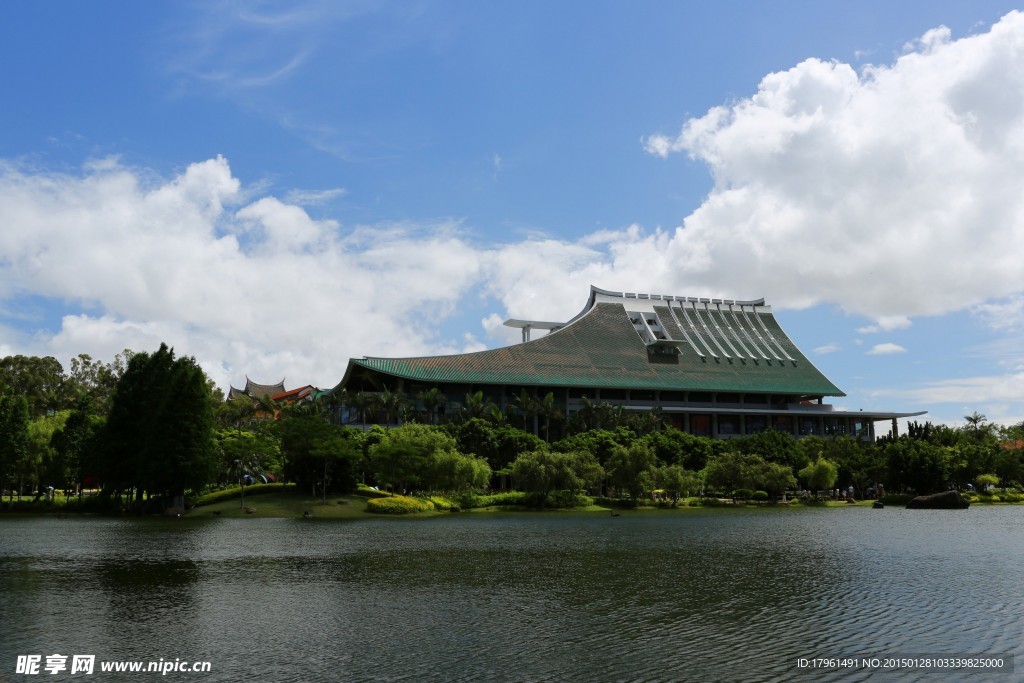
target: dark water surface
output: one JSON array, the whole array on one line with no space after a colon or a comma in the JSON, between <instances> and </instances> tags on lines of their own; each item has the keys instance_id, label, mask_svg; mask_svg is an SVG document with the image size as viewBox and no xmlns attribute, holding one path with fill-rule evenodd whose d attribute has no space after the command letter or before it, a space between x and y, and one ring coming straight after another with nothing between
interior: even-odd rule
<instances>
[{"instance_id":1,"label":"dark water surface","mask_svg":"<svg viewBox=\"0 0 1024 683\"><path fill-rule=\"evenodd\" d=\"M941 675L919 669L889 672L859 668L826 673L798 669L798 658L936 655L1018 655L1017 673L969 674L980 680L1024 680L1024 507L974 507L966 511L908 511L900 509L705 510L629 513L614 518L596 513L465 514L417 520L101 519L0 518L0 681L63 680L331 681L370 680L514 681L780 680L961 680L969 672ZM213 669L204 674L16 675L17 655L94 654L97 660L207 660Z\"/></svg>"}]
</instances>

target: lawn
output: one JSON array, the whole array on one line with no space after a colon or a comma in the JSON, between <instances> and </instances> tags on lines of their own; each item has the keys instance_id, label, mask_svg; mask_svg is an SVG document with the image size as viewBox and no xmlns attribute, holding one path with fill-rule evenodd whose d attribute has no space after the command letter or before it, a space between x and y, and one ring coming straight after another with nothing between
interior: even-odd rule
<instances>
[{"instance_id":1,"label":"lawn","mask_svg":"<svg viewBox=\"0 0 1024 683\"><path fill-rule=\"evenodd\" d=\"M294 492L268 493L245 497L244 507L254 511L250 513L242 508L240 499L236 498L193 508L186 513L187 516L200 516L278 518L303 518L307 514L313 518L341 519L350 518L365 518L366 498L358 495L337 495L329 496L325 505L320 498Z\"/></svg>"}]
</instances>

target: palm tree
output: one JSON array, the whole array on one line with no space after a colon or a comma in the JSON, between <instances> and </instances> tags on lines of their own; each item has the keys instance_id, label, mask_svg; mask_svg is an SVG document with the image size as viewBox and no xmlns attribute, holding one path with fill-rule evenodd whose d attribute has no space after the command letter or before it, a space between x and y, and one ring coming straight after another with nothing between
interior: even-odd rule
<instances>
[{"instance_id":1,"label":"palm tree","mask_svg":"<svg viewBox=\"0 0 1024 683\"><path fill-rule=\"evenodd\" d=\"M400 392L393 392L386 387L376 395L376 405L383 411L386 424L393 424L397 419L398 414L407 403L404 395Z\"/></svg>"},{"instance_id":2,"label":"palm tree","mask_svg":"<svg viewBox=\"0 0 1024 683\"><path fill-rule=\"evenodd\" d=\"M536 398L524 388L518 395L514 395L508 406L509 409L521 415L522 419L522 428L526 431L528 422L532 417L533 423L532 433L537 437L539 429L537 420L538 410L538 403Z\"/></svg>"},{"instance_id":3,"label":"palm tree","mask_svg":"<svg viewBox=\"0 0 1024 683\"><path fill-rule=\"evenodd\" d=\"M465 417L469 419L476 418L480 418L490 414L492 408L496 407L494 403L488 399L485 399L482 390L471 394L466 394L465 399L465 404L463 410Z\"/></svg>"},{"instance_id":4,"label":"palm tree","mask_svg":"<svg viewBox=\"0 0 1024 683\"><path fill-rule=\"evenodd\" d=\"M975 440L979 440L990 431L992 425L986 425L987 417L975 411L972 414L964 417L968 424L968 428Z\"/></svg>"},{"instance_id":5,"label":"palm tree","mask_svg":"<svg viewBox=\"0 0 1024 683\"><path fill-rule=\"evenodd\" d=\"M417 394L417 398L428 412L430 424L436 425L438 420L438 410L447 403L447 397L437 386L425 391L421 391Z\"/></svg>"},{"instance_id":6,"label":"palm tree","mask_svg":"<svg viewBox=\"0 0 1024 683\"><path fill-rule=\"evenodd\" d=\"M358 418L361 424L365 426L367 422L366 416L368 411L374 404L374 397L367 393L361 391L351 397L351 407L355 409Z\"/></svg>"},{"instance_id":7,"label":"palm tree","mask_svg":"<svg viewBox=\"0 0 1024 683\"><path fill-rule=\"evenodd\" d=\"M544 398L537 402L537 413L545 418L545 441L550 442L550 430L551 422L564 416L561 408L555 404L553 392L549 392Z\"/></svg>"}]
</instances>

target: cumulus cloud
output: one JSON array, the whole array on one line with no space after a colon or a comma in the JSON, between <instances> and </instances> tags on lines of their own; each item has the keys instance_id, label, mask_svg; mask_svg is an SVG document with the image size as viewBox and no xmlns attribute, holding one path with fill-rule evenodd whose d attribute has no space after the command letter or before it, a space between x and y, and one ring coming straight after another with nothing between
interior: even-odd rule
<instances>
[{"instance_id":1,"label":"cumulus cloud","mask_svg":"<svg viewBox=\"0 0 1024 683\"><path fill-rule=\"evenodd\" d=\"M336 222L313 220L303 209L268 196L249 201L223 157L194 164L170 180L154 180L151 173L111 163L89 164L80 175L50 173L8 164L0 168L0 220L6 226L0 237L0 297L26 297L62 303L69 309L56 330L43 331L19 342L64 359L83 352L107 359L124 348L149 349L166 340L184 354L195 355L222 386L250 375L261 380L286 372L293 380L330 386L340 378L348 358L372 353L402 355L457 350L436 339L438 321L452 312L478 274L480 255L459 238L456 225L392 226L359 229L343 236ZM477 340L466 338L464 348L479 348Z\"/></svg>"},{"instance_id":2,"label":"cumulus cloud","mask_svg":"<svg viewBox=\"0 0 1024 683\"><path fill-rule=\"evenodd\" d=\"M869 65L858 71L848 64L809 59L786 71L766 75L755 94L686 121L678 135L655 135L645 139L648 152L661 156L682 152L707 164L716 182L713 191L670 238L666 255L711 286L754 282L774 302L797 307L832 301L848 311L883 320L949 312L1020 292L1024 281L1024 195L1018 188L1024 171L1024 71L1018 68L1024 56L1024 13L1011 12L987 32L953 41L945 28L929 31L891 65Z\"/></svg>"},{"instance_id":3,"label":"cumulus cloud","mask_svg":"<svg viewBox=\"0 0 1024 683\"><path fill-rule=\"evenodd\" d=\"M907 349L895 343L888 342L875 345L866 352L866 355L889 355L903 353L907 352Z\"/></svg>"}]
</instances>

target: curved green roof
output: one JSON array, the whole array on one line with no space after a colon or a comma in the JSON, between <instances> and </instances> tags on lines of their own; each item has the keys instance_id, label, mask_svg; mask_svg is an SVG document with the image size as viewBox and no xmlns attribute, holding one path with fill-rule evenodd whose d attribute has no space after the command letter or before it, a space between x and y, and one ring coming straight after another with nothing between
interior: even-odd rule
<instances>
[{"instance_id":1,"label":"curved green roof","mask_svg":"<svg viewBox=\"0 0 1024 683\"><path fill-rule=\"evenodd\" d=\"M598 290L599 297L592 293L588 308L564 327L538 339L503 348L465 354L425 357L352 359L341 385L345 385L356 368L422 383L452 383L704 391L792 394L815 396L844 396L843 392L830 382L800 351L779 326L770 309L759 302L740 302L645 295L616 295Z\"/></svg>"}]
</instances>

